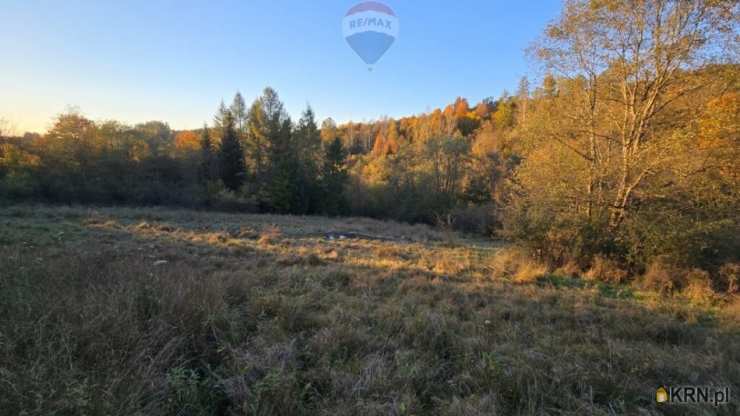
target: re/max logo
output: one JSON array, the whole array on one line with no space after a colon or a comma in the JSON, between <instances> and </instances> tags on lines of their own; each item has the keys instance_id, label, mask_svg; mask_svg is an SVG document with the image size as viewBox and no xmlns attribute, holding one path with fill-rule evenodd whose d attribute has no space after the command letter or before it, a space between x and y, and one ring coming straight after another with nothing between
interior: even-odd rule
<instances>
[{"instance_id":1,"label":"re/max logo","mask_svg":"<svg viewBox=\"0 0 740 416\"><path fill-rule=\"evenodd\" d=\"M360 18L349 21L349 28L354 29L364 27L378 27L387 29L392 31L392 21L385 19L373 17L368 17L364 18Z\"/></svg>"},{"instance_id":2,"label":"re/max logo","mask_svg":"<svg viewBox=\"0 0 740 416\"><path fill-rule=\"evenodd\" d=\"M730 403L731 396L729 387L691 386L676 386L666 387L660 386L656 393L656 401L660 404L710 404L715 406Z\"/></svg>"}]
</instances>

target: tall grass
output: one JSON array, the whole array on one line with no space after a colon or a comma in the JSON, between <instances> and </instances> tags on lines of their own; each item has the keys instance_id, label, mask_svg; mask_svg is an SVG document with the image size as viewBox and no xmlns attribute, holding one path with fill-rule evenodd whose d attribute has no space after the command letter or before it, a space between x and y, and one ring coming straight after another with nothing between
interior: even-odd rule
<instances>
[{"instance_id":1,"label":"tall grass","mask_svg":"<svg viewBox=\"0 0 740 416\"><path fill-rule=\"evenodd\" d=\"M352 224L294 217L219 216L209 225L209 213L147 210L41 210L36 212L0 210L0 414L175 415L324 415L627 414L737 414L737 402L725 407L682 406L658 409L652 399L658 384L730 385L734 392L740 388L740 337L735 302L724 306L714 303L690 304L671 298L645 295L623 299L598 286L561 284L546 269L524 279L525 258L512 254L507 262L483 258L461 238L453 248L442 241L402 241L403 228L385 231L399 240L330 240L317 235L318 228L351 229ZM382 222L362 224L364 228L382 232Z\"/></svg>"}]
</instances>

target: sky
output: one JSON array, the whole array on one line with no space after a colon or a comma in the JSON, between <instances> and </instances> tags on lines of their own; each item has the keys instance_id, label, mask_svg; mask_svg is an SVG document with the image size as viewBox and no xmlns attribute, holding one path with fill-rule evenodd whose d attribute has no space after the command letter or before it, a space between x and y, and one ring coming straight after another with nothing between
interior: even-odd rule
<instances>
[{"instance_id":1,"label":"sky","mask_svg":"<svg viewBox=\"0 0 740 416\"><path fill-rule=\"evenodd\" d=\"M400 24L397 40L370 71L345 40L342 33L342 18L358 0L289 1L285 0L198 1L130 0L0 0L0 118L9 122L17 133L48 130L55 116L73 107L92 120L116 120L131 124L152 120L163 120L175 129L197 128L210 121L221 99L229 103L238 90L249 104L267 85L275 88L294 120L310 104L320 121L329 116L338 122L371 120L385 116L398 117L421 113L449 104L460 95L474 104L485 97L497 97L505 90L514 92L522 75L537 79L537 65L525 56L525 50L560 13L560 0L539 0L531 3L506 0L469 1L397 0L382 1L394 10Z\"/></svg>"}]
</instances>

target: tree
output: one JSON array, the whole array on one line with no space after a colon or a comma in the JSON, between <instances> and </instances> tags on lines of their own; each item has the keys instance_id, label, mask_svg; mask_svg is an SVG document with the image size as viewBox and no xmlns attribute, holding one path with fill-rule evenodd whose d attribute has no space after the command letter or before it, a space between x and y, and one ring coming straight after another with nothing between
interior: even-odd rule
<instances>
[{"instance_id":1,"label":"tree","mask_svg":"<svg viewBox=\"0 0 740 416\"><path fill-rule=\"evenodd\" d=\"M224 184L229 190L238 191L241 187L244 181L245 171L244 156L240 141L235 130L234 118L228 110L223 115L221 122L222 126L222 136L218 157L220 177Z\"/></svg>"},{"instance_id":2,"label":"tree","mask_svg":"<svg viewBox=\"0 0 740 416\"><path fill-rule=\"evenodd\" d=\"M514 114L513 103L511 99L505 95L497 102L497 108L493 115L493 120L496 128L501 129L506 129L512 127L514 124Z\"/></svg>"},{"instance_id":3,"label":"tree","mask_svg":"<svg viewBox=\"0 0 740 416\"><path fill-rule=\"evenodd\" d=\"M373 141L372 155L376 157L385 156L386 147L385 140L384 135L383 137L382 131L379 131L375 138L374 143Z\"/></svg>"},{"instance_id":4,"label":"tree","mask_svg":"<svg viewBox=\"0 0 740 416\"><path fill-rule=\"evenodd\" d=\"M726 32L734 29L733 2L704 0L688 1L661 0L632 2L613 0L573 0L567 2L561 18L547 29L545 42L535 47L536 54L548 67L581 84L582 98L574 105L564 108L567 117L578 119L582 125L579 134L585 138L583 147L571 146L572 150L587 161L591 173L587 189L589 205L596 199L593 195L595 187L608 183L599 179L604 153L599 149L616 143L617 172L609 198L609 226L613 230L618 228L632 208L631 202L635 193L664 160L661 151L667 136L662 134L662 121L671 104L699 86L681 82L683 71L700 68L712 56L727 50L719 44Z\"/></svg>"},{"instance_id":5,"label":"tree","mask_svg":"<svg viewBox=\"0 0 740 416\"><path fill-rule=\"evenodd\" d=\"M321 182L323 193L323 210L325 214L332 215L338 215L346 213L348 207L344 191L348 176L345 164L346 152L339 138L336 138L325 146L323 162L321 172Z\"/></svg>"},{"instance_id":6,"label":"tree","mask_svg":"<svg viewBox=\"0 0 740 416\"><path fill-rule=\"evenodd\" d=\"M149 155L153 158L168 154L171 151L173 143L172 136L172 132L168 124L160 121L148 121L150 122L141 123L135 126L135 130L141 135L148 147Z\"/></svg>"},{"instance_id":7,"label":"tree","mask_svg":"<svg viewBox=\"0 0 740 416\"><path fill-rule=\"evenodd\" d=\"M321 153L322 137L315 120L313 111L309 105L304 112L295 129L293 142L296 150L296 157L299 168L298 181L299 202L298 213L310 213L317 212L321 196L319 190L318 183L319 169L321 161Z\"/></svg>"},{"instance_id":8,"label":"tree","mask_svg":"<svg viewBox=\"0 0 740 416\"><path fill-rule=\"evenodd\" d=\"M445 137L429 139L425 144L425 159L430 162L434 187L434 191L445 198L449 201L453 201L460 191L460 184L470 149L469 143L465 138Z\"/></svg>"},{"instance_id":9,"label":"tree","mask_svg":"<svg viewBox=\"0 0 740 416\"><path fill-rule=\"evenodd\" d=\"M209 130L207 124L204 124L200 137L200 153L199 178L202 183L207 183L213 179L213 144L211 140Z\"/></svg>"},{"instance_id":10,"label":"tree","mask_svg":"<svg viewBox=\"0 0 740 416\"><path fill-rule=\"evenodd\" d=\"M245 145L247 155L248 167L251 172L254 182L259 184L264 180L267 164L266 160L268 144L268 128L267 115L264 110L261 99L256 99L250 107L247 118L246 139Z\"/></svg>"},{"instance_id":11,"label":"tree","mask_svg":"<svg viewBox=\"0 0 740 416\"><path fill-rule=\"evenodd\" d=\"M199 140L198 136L195 132L188 130L184 130L186 131L181 131L175 134L174 143L175 150L177 154L181 156L185 156L198 150L199 148Z\"/></svg>"},{"instance_id":12,"label":"tree","mask_svg":"<svg viewBox=\"0 0 740 416\"><path fill-rule=\"evenodd\" d=\"M275 136L270 137L271 141L268 156L269 166L268 179L265 185L266 197L261 203L268 205L269 209L281 213L305 213L304 200L301 199L302 178L301 163L297 153L298 147L293 143L292 130L292 123L289 118L285 118Z\"/></svg>"},{"instance_id":13,"label":"tree","mask_svg":"<svg viewBox=\"0 0 740 416\"><path fill-rule=\"evenodd\" d=\"M385 145L384 154L393 154L398 153L400 145L400 138L397 124L395 120L391 120L388 124L387 129L387 134L385 140Z\"/></svg>"},{"instance_id":14,"label":"tree","mask_svg":"<svg viewBox=\"0 0 740 416\"><path fill-rule=\"evenodd\" d=\"M524 76L520 79L517 94L517 103L519 111L519 123L526 123L526 117L527 107L529 99L529 82L527 77Z\"/></svg>"},{"instance_id":15,"label":"tree","mask_svg":"<svg viewBox=\"0 0 740 416\"><path fill-rule=\"evenodd\" d=\"M240 92L237 91L235 95L229 110L234 118L236 131L241 135L244 131L246 127L246 121L247 117L246 108L245 102Z\"/></svg>"},{"instance_id":16,"label":"tree","mask_svg":"<svg viewBox=\"0 0 740 416\"><path fill-rule=\"evenodd\" d=\"M543 79L542 86L535 91L536 98L554 98L557 94L557 82L555 78L551 73L547 73Z\"/></svg>"},{"instance_id":17,"label":"tree","mask_svg":"<svg viewBox=\"0 0 740 416\"><path fill-rule=\"evenodd\" d=\"M321 129L321 139L323 143L327 143L332 142L334 138L338 137L338 134L336 122L331 118L327 118L322 122Z\"/></svg>"},{"instance_id":18,"label":"tree","mask_svg":"<svg viewBox=\"0 0 740 416\"><path fill-rule=\"evenodd\" d=\"M226 106L222 98L216 113L214 117L214 129L221 130L223 126L223 122L227 112L229 111Z\"/></svg>"},{"instance_id":19,"label":"tree","mask_svg":"<svg viewBox=\"0 0 740 416\"><path fill-rule=\"evenodd\" d=\"M289 118L277 93L274 89L268 87L263 90L263 94L255 100L250 108L247 119L246 144L249 163L249 167L252 171L255 185L258 189L258 193L262 193L260 188L269 181L268 174L272 170L270 158L282 151L273 148L273 146L282 146L285 139L284 124Z\"/></svg>"}]
</instances>

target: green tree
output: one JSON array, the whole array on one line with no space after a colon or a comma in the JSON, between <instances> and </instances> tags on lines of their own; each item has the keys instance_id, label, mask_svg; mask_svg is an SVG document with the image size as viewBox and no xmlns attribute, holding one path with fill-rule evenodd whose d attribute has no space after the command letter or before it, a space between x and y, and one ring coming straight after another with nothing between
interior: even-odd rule
<instances>
[{"instance_id":1,"label":"green tree","mask_svg":"<svg viewBox=\"0 0 740 416\"><path fill-rule=\"evenodd\" d=\"M299 169L298 181L299 201L298 213L312 213L318 210L321 197L318 184L319 169L321 160L322 133L318 128L312 108L309 105L302 115L295 130L293 140L296 153L295 153Z\"/></svg>"},{"instance_id":2,"label":"green tree","mask_svg":"<svg viewBox=\"0 0 740 416\"><path fill-rule=\"evenodd\" d=\"M262 201L270 210L282 213L302 213L301 188L301 170L300 161L297 155L297 149L292 140L292 124L289 118L285 118L276 134L272 136L268 155L269 167L268 180L265 185L266 199Z\"/></svg>"},{"instance_id":3,"label":"green tree","mask_svg":"<svg viewBox=\"0 0 740 416\"><path fill-rule=\"evenodd\" d=\"M213 144L211 140L209 130L207 125L204 125L200 138L200 155L199 178L203 183L207 183L213 179Z\"/></svg>"},{"instance_id":4,"label":"green tree","mask_svg":"<svg viewBox=\"0 0 740 416\"><path fill-rule=\"evenodd\" d=\"M226 111L223 116L222 121L222 137L218 155L219 169L220 176L225 186L232 191L236 191L240 189L244 181L245 171L244 155L240 141L235 130L234 119L230 112Z\"/></svg>"},{"instance_id":5,"label":"green tree","mask_svg":"<svg viewBox=\"0 0 740 416\"><path fill-rule=\"evenodd\" d=\"M147 143L149 155L154 158L165 155L170 154L174 144L172 132L168 124L160 121L150 121L136 125L135 130L142 136L143 140Z\"/></svg>"},{"instance_id":6,"label":"green tree","mask_svg":"<svg viewBox=\"0 0 740 416\"><path fill-rule=\"evenodd\" d=\"M323 194L323 213L330 215L339 215L347 213L348 206L344 190L348 177L345 161L347 155L340 138L336 138L326 145L324 151L324 155L321 172L321 182Z\"/></svg>"}]
</instances>

